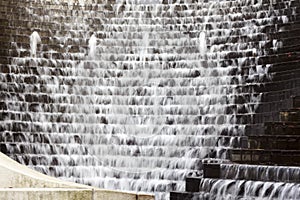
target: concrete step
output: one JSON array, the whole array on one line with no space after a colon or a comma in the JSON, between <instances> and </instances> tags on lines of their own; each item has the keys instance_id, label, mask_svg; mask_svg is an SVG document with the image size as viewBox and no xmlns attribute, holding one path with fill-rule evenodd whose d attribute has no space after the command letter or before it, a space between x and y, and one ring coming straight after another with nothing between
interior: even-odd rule
<instances>
[{"instance_id":1,"label":"concrete step","mask_svg":"<svg viewBox=\"0 0 300 200\"><path fill-rule=\"evenodd\" d=\"M91 199L93 199L93 194L90 190L86 189L66 188L0 188L0 199L11 200L19 200L30 199L34 200L37 199L41 199L48 200L46 199L66 200L70 200L77 199L81 198L86 200Z\"/></svg>"},{"instance_id":2,"label":"concrete step","mask_svg":"<svg viewBox=\"0 0 300 200\"><path fill-rule=\"evenodd\" d=\"M104 199L111 200L115 199L142 200L154 200L154 196L150 195L144 194L129 193L109 190L105 190L101 189L64 181L39 173L24 166L19 164L15 161L0 153L0 170L2 178L0 184L0 199L11 200L37 199L46 199L69 200L81 198L88 200L89 199L93 199L97 200Z\"/></svg>"}]
</instances>

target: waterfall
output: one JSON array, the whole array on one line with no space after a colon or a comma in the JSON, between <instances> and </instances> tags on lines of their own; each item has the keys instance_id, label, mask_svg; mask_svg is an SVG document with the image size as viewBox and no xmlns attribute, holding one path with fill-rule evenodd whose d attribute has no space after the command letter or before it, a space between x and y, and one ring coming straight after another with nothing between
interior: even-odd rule
<instances>
[{"instance_id":1,"label":"waterfall","mask_svg":"<svg viewBox=\"0 0 300 200\"><path fill-rule=\"evenodd\" d=\"M299 184L293 183L283 183L279 182L275 183L273 182L249 181L242 180L238 181L230 180L220 180L213 183L211 191L212 195L210 199L222 200L235 198L250 199L261 199L265 200L270 199L299 199L300 188ZM208 181L210 180L205 180Z\"/></svg>"},{"instance_id":2,"label":"waterfall","mask_svg":"<svg viewBox=\"0 0 300 200\"><path fill-rule=\"evenodd\" d=\"M269 166L247 165L231 165L223 164L221 165L222 171L221 178L226 179L246 179L257 181L267 181L271 182L274 181L278 182L282 181L291 182L299 182L300 176L300 171L299 167Z\"/></svg>"},{"instance_id":3,"label":"waterfall","mask_svg":"<svg viewBox=\"0 0 300 200\"><path fill-rule=\"evenodd\" d=\"M245 127L253 122L253 117L260 103L262 94L257 90L269 76L268 72L272 65L259 62L259 59L267 54L265 50L270 43L264 28L275 23L275 18L281 17L288 22L283 13L275 12L273 8L258 1L246 0L224 1L206 1L118 0L113 3L106 1L99 3L60 4L50 5L41 1L45 14L41 14L33 5L26 8L26 16L42 29L40 33L43 37L43 47L37 56L37 44L41 43L41 38L36 31L26 38L30 38L30 49L23 43L16 45L18 56L13 57L7 74L1 73L1 85L6 116L0 125L2 132L1 141L5 141L1 147L5 153L19 162L43 173L67 180L109 189L151 192L156 194L157 199L166 199L171 190L183 191L185 176L200 176L203 161L216 159L221 162L228 159L227 150L234 146L240 146L239 138L245 135ZM280 48L280 41L271 41L274 48Z\"/></svg>"}]
</instances>

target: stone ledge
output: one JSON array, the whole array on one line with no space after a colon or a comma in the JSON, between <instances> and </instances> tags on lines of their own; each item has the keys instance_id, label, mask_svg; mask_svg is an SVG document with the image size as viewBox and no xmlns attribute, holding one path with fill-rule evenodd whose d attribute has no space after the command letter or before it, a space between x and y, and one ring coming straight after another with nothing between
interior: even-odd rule
<instances>
[{"instance_id":1,"label":"stone ledge","mask_svg":"<svg viewBox=\"0 0 300 200\"><path fill-rule=\"evenodd\" d=\"M276 150L254 149L229 149L230 160L235 163L243 164L268 165L273 165L292 166L300 166L300 151L298 150Z\"/></svg>"},{"instance_id":2,"label":"stone ledge","mask_svg":"<svg viewBox=\"0 0 300 200\"><path fill-rule=\"evenodd\" d=\"M154 196L149 194L136 193L132 192L127 192L108 190L97 188L70 182L60 180L40 173L30 169L22 165L11 159L2 153L0 153L0 199L13 200L19 200L28 199L32 200L39 199L72 200L82 200L80 199L89 200L87 199L96 200L118 200L120 199L125 200L154 200Z\"/></svg>"}]
</instances>

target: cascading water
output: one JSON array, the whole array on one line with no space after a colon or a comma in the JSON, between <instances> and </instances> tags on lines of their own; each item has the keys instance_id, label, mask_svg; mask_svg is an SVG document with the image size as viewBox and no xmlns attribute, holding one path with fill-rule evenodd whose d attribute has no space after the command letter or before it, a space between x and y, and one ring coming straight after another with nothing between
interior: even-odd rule
<instances>
[{"instance_id":1,"label":"cascading water","mask_svg":"<svg viewBox=\"0 0 300 200\"><path fill-rule=\"evenodd\" d=\"M212 158L226 159L226 149L232 146L239 146L239 137L243 136L245 125L249 124L260 100L260 94L254 91L267 76L269 66L258 65L258 58L266 53L263 51L267 35L261 32L264 26L273 23L272 19L278 17L272 8L265 8L261 1L242 0L230 1L173 1L117 0L115 4L101 3L103 12L97 12L98 4L92 5L93 11L77 8L66 17L55 9L48 9L49 16L31 16L45 22L51 22L61 18L64 24L55 24L59 27L67 27L51 34L49 38L40 38L38 32L33 32L30 38L31 56L14 57L10 68L13 84L4 82L5 76L1 73L2 87L6 91L11 91L14 84L18 86L18 92L14 91L4 98L8 113L1 126L5 129L3 135L6 153L18 161L44 173L63 179L105 188L138 191L155 192L158 199L166 199L170 190L183 191L185 177L198 175L203 159ZM41 42L42 48L38 54L36 44ZM244 20L246 14L249 19Z\"/></svg>"},{"instance_id":2,"label":"cascading water","mask_svg":"<svg viewBox=\"0 0 300 200\"><path fill-rule=\"evenodd\" d=\"M226 179L246 179L262 181L270 181L268 182L274 181L278 182L282 181L291 182L299 182L300 178L300 171L299 167L295 167L273 166L268 166L246 165L232 165L222 164L221 167L222 171L221 178Z\"/></svg>"},{"instance_id":3,"label":"cascading water","mask_svg":"<svg viewBox=\"0 0 300 200\"><path fill-rule=\"evenodd\" d=\"M237 180L220 180L214 182L211 188L211 193L214 194L210 196L210 199L222 200L233 199L255 199L270 200L272 199L277 200L286 199L295 200L300 198L300 188L299 184L293 183L286 183L276 182L278 183L270 182L253 181ZM211 181L210 179L205 181Z\"/></svg>"}]
</instances>

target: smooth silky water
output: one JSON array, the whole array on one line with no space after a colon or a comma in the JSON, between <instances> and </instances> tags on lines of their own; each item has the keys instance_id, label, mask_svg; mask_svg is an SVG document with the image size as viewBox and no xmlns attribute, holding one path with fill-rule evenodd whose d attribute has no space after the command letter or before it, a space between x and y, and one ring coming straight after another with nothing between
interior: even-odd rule
<instances>
[{"instance_id":1,"label":"smooth silky water","mask_svg":"<svg viewBox=\"0 0 300 200\"><path fill-rule=\"evenodd\" d=\"M274 10L271 5L263 5L261 0L211 1L168 1L163 4L162 0L117 0L112 6L112 16L105 18L105 10L100 12L84 10L76 12L63 24L70 29L65 32L53 31L49 42L60 44L60 50L46 48L45 37L34 31L30 37L30 49L16 46L20 55L24 51L31 51L30 57L17 57L13 58L12 70L36 70L31 74L11 74L23 93L11 95L7 103L9 109L17 113L13 119L3 121L8 128L20 123L23 142L13 145L7 142L7 147L16 160L46 174L67 180L109 189L154 192L157 199L167 199L170 191L184 191L184 181L186 176L200 176L203 160L219 159L226 161L228 148L240 145L240 139L244 134L246 125L252 122L252 117L260 102L261 94L255 91L255 87L263 84L263 80L273 78L268 75L269 65L258 65L259 57L265 55L264 46L269 37L261 31L266 25L273 24L275 18L287 22L287 18ZM41 21L53 21L60 15L54 11L47 16L38 16ZM34 98L43 94L48 101L33 100L31 104L21 99ZM93 20L93 31L84 20ZM78 52L71 51L75 45L79 46ZM278 48L279 43L273 40L274 48ZM21 148L27 154L17 154ZM7 131L7 135L13 135L12 131Z\"/></svg>"}]
</instances>

